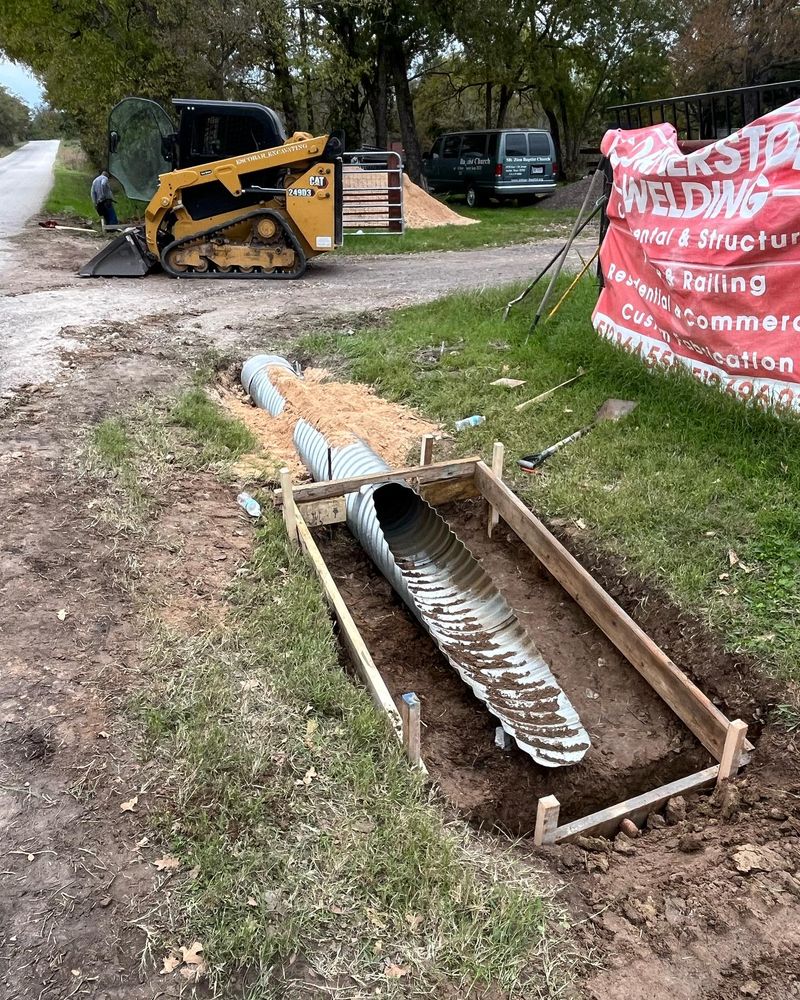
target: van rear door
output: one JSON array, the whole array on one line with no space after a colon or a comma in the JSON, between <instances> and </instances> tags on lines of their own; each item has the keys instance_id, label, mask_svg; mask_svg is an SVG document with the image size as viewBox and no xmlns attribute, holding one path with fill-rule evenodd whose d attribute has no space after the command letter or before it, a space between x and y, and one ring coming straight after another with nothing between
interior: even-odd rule
<instances>
[{"instance_id":1,"label":"van rear door","mask_svg":"<svg viewBox=\"0 0 800 1000\"><path fill-rule=\"evenodd\" d=\"M531 179L552 181L554 174L553 167L555 159L551 136L545 131L527 133L529 154L529 171Z\"/></svg>"}]
</instances>

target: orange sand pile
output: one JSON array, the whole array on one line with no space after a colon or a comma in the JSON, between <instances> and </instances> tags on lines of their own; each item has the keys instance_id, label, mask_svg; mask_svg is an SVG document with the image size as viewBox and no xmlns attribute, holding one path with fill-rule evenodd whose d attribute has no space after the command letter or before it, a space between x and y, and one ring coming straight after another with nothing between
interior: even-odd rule
<instances>
[{"instance_id":1,"label":"orange sand pile","mask_svg":"<svg viewBox=\"0 0 800 1000\"><path fill-rule=\"evenodd\" d=\"M265 411L252 405L246 395L231 382L221 384L217 391L220 402L231 414L248 426L272 461L266 465L255 456L245 456L238 469L242 474L263 474L268 471L273 477L276 469L286 466L296 481L309 478L293 446L292 435L296 421L303 417L319 430L333 446L342 446L360 438L392 467L404 467L418 448L421 436L439 431L437 426L426 421L404 406L382 399L367 385L334 381L326 370L309 368L303 371L303 379L297 379L283 368L271 368L269 376L286 401L284 412L278 417L272 417Z\"/></svg>"},{"instance_id":2,"label":"orange sand pile","mask_svg":"<svg viewBox=\"0 0 800 1000\"><path fill-rule=\"evenodd\" d=\"M479 220L469 219L455 212L414 183L404 173L403 178L403 212L405 224L408 228L424 229L450 225L471 225ZM364 170L360 172L351 168L344 175L345 190L349 189L367 191L371 188L379 189L388 187L388 173L381 171ZM388 222L388 210L385 205L386 194L375 194L376 204L367 211L372 218L385 217ZM359 225L359 215L352 212L347 214L346 223L349 227Z\"/></svg>"},{"instance_id":3,"label":"orange sand pile","mask_svg":"<svg viewBox=\"0 0 800 1000\"><path fill-rule=\"evenodd\" d=\"M404 175L404 216L406 225L410 228L419 229L431 228L448 225L467 225L476 224L478 220L467 218L453 211L446 205L430 195Z\"/></svg>"}]
</instances>

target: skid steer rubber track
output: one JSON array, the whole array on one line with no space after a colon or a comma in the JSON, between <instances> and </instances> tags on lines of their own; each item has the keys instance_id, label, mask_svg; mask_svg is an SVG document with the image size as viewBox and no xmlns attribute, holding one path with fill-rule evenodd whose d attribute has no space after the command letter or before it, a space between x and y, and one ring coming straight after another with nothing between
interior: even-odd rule
<instances>
[{"instance_id":1,"label":"skid steer rubber track","mask_svg":"<svg viewBox=\"0 0 800 1000\"><path fill-rule=\"evenodd\" d=\"M292 280L300 277L306 272L307 258L299 242L287 221L281 214L271 209L261 209L243 215L231 222L173 242L163 249L161 255L161 264L166 273L175 278ZM279 247L282 239L294 252L295 263L292 268L278 267L267 269L256 263L252 269L220 269L210 254L205 256L206 268L187 267L182 269L174 262L179 250L208 247L216 241L224 241L226 232L238 227L248 220L251 222L250 236L247 242L236 240L235 245L267 250ZM266 219L276 224L276 234L269 241L259 236L257 227L259 222Z\"/></svg>"}]
</instances>

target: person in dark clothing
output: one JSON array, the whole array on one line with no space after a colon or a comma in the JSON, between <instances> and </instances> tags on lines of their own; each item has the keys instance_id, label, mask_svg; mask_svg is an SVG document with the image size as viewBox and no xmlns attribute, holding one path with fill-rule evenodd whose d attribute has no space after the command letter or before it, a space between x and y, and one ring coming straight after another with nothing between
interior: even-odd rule
<instances>
[{"instance_id":1,"label":"person in dark clothing","mask_svg":"<svg viewBox=\"0 0 800 1000\"><path fill-rule=\"evenodd\" d=\"M109 181L109 173L104 169L92 182L91 191L91 199L100 217L106 225L117 225L118 221L114 207L113 196Z\"/></svg>"}]
</instances>

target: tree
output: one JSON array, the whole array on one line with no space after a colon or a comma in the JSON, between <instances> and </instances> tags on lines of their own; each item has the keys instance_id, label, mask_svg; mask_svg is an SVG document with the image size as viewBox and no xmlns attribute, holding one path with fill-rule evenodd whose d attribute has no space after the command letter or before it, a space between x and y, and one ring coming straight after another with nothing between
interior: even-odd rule
<instances>
[{"instance_id":1,"label":"tree","mask_svg":"<svg viewBox=\"0 0 800 1000\"><path fill-rule=\"evenodd\" d=\"M4 88L0 86L0 146L12 146L22 139L26 138L30 122L30 115L28 107L18 98L10 93Z\"/></svg>"}]
</instances>

